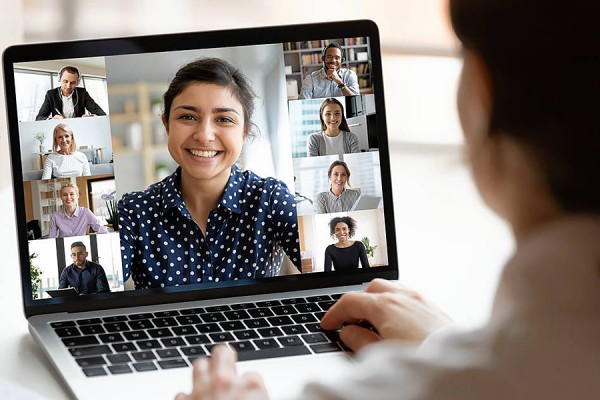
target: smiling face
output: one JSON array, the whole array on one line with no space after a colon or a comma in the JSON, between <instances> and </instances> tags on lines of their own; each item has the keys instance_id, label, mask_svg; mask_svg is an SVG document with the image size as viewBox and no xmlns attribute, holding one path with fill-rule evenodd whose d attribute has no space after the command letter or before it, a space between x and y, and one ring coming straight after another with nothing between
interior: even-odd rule
<instances>
[{"instance_id":1,"label":"smiling face","mask_svg":"<svg viewBox=\"0 0 600 400\"><path fill-rule=\"evenodd\" d=\"M347 224L343 222L339 222L335 225L334 234L336 238L337 238L338 242L343 243L347 242L349 239L349 228Z\"/></svg>"},{"instance_id":2,"label":"smiling face","mask_svg":"<svg viewBox=\"0 0 600 400\"><path fill-rule=\"evenodd\" d=\"M224 185L229 177L231 167L239 157L246 134L244 128L244 112L241 103L234 97L229 89L215 84L191 83L174 99L170 108L169 120L163 122L168 133L168 148L172 157L182 168L182 175L186 180L190 178L196 181L217 180Z\"/></svg>"},{"instance_id":3,"label":"smiling face","mask_svg":"<svg viewBox=\"0 0 600 400\"><path fill-rule=\"evenodd\" d=\"M326 51L323 61L325 65L325 69L339 70L341 63L342 59L342 55L341 50L335 47L329 47Z\"/></svg>"},{"instance_id":4,"label":"smiling face","mask_svg":"<svg viewBox=\"0 0 600 400\"><path fill-rule=\"evenodd\" d=\"M58 147L61 154L67 154L71 153L72 149L72 145L73 139L72 135L68 132L62 129L58 129L55 134L55 142Z\"/></svg>"},{"instance_id":5,"label":"smiling face","mask_svg":"<svg viewBox=\"0 0 600 400\"><path fill-rule=\"evenodd\" d=\"M62 188L60 193L62 202L64 207L70 209L77 207L79 195L77 190L70 186L66 186Z\"/></svg>"},{"instance_id":6,"label":"smiling face","mask_svg":"<svg viewBox=\"0 0 600 400\"><path fill-rule=\"evenodd\" d=\"M342 107L335 103L331 103L326 105L323 109L321 116L323 122L327 130L338 130L340 126L342 119Z\"/></svg>"},{"instance_id":7,"label":"smiling face","mask_svg":"<svg viewBox=\"0 0 600 400\"><path fill-rule=\"evenodd\" d=\"M342 192L345 188L347 184L349 176L348 177L348 172L345 167L341 165L336 165L338 166L333 167L330 174L329 179L331 185L331 189L334 193L338 194Z\"/></svg>"},{"instance_id":8,"label":"smiling face","mask_svg":"<svg viewBox=\"0 0 600 400\"><path fill-rule=\"evenodd\" d=\"M70 96L74 91L78 81L79 77L78 73L72 73L65 70L62 74L60 78L60 83L63 96Z\"/></svg>"}]
</instances>

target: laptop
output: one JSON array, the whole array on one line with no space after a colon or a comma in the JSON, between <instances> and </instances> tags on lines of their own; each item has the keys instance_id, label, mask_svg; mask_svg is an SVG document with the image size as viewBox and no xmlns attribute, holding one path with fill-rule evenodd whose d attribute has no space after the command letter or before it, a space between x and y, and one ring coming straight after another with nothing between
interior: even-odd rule
<instances>
[{"instance_id":1,"label":"laptop","mask_svg":"<svg viewBox=\"0 0 600 400\"><path fill-rule=\"evenodd\" d=\"M3 54L4 75L24 308L31 334L50 359L73 397L82 399L133 398L164 399L191 388L191 361L208 354L215 344L224 343L239 351L238 371L259 371L274 400L294 396L309 379L336 376L351 356L334 332L321 332L318 321L344 292L363 289L372 278L398 279L398 270L379 33L373 21L355 21L10 46ZM181 171L169 150L169 137L162 122L164 92L180 67L205 58L221 59L243 72L257 96L252 120L261 134L244 142L231 173L273 179L290 203L288 234L293 239L285 243L263 239L268 235L274 238L285 228L267 225L278 216L267 216L264 231L241 223L231 228L271 255L267 260L239 257L248 250L242 239L225 245L208 244L206 255L195 254L191 244L211 237L198 229L152 243L156 250L139 247L129 253L125 251L131 226L123 223L124 198L154 188L178 188ZM336 161L343 161L352 173L352 188L358 188L365 199L378 199L344 211L318 213L315 204L318 194L329 190L328 168ZM311 135L325 135L321 109L326 101L354 119L348 135L357 139L351 150L328 144L322 154L310 154L307 148ZM338 242L331 222L354 225L353 247L370 243L369 264L343 268L334 260L332 268L325 268L325 250ZM178 232L186 227L184 202L174 222L161 227L163 214L150 215L143 227L149 235L158 227ZM343 85L327 79L328 59L333 59L338 77L346 79ZM217 280L221 264L235 263L234 275ZM228 217L208 229L233 226ZM344 87L354 91L352 101L345 101ZM306 85L322 86L323 92L308 92ZM348 104L361 104L361 113L347 109ZM191 279L194 271L202 271L202 278ZM181 251L181 260L166 253ZM132 261L144 251L147 258Z\"/></svg>"}]
</instances>

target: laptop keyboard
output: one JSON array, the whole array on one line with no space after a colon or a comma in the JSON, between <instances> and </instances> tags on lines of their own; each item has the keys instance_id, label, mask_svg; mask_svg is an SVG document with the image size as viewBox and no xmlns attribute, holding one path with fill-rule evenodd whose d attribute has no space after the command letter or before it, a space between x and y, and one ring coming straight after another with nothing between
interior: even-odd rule
<instances>
[{"instance_id":1,"label":"laptop keyboard","mask_svg":"<svg viewBox=\"0 0 600 400\"><path fill-rule=\"evenodd\" d=\"M190 366L194 359L203 356L209 356L211 349L218 344L225 343L237 351L240 361L348 350L340 343L337 331L322 331L319 322L325 313L342 294L336 294L244 303L148 313L142 313L50 323L53 328L85 374L89 377L185 367Z\"/></svg>"}]
</instances>

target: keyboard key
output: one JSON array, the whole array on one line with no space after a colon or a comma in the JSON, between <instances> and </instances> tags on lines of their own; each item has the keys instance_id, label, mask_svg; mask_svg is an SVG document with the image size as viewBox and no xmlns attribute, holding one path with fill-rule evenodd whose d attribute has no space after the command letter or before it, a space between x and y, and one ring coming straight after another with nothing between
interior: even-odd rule
<instances>
[{"instance_id":1,"label":"keyboard key","mask_svg":"<svg viewBox=\"0 0 600 400\"><path fill-rule=\"evenodd\" d=\"M141 313L139 314L135 314L129 315L129 320L137 320L150 319L154 318L153 314L149 313Z\"/></svg>"},{"instance_id":2,"label":"keyboard key","mask_svg":"<svg viewBox=\"0 0 600 400\"><path fill-rule=\"evenodd\" d=\"M100 356L96 356L98 357L92 357L80 358L76 359L76 362L82 367L86 367L102 365L107 364L106 360L102 357Z\"/></svg>"},{"instance_id":3,"label":"keyboard key","mask_svg":"<svg viewBox=\"0 0 600 400\"><path fill-rule=\"evenodd\" d=\"M253 303L238 303L240 304L235 304L230 306L232 310L236 310L249 309L256 308L256 305Z\"/></svg>"},{"instance_id":4,"label":"keyboard key","mask_svg":"<svg viewBox=\"0 0 600 400\"><path fill-rule=\"evenodd\" d=\"M271 327L267 328L261 328L257 330L259 334L263 337L270 337L283 336L283 332L279 328L275 327Z\"/></svg>"},{"instance_id":5,"label":"keyboard key","mask_svg":"<svg viewBox=\"0 0 600 400\"><path fill-rule=\"evenodd\" d=\"M304 342L297 336L283 336L285 337L280 337L276 339L278 340L281 345L285 347L292 346L303 346Z\"/></svg>"},{"instance_id":6,"label":"keyboard key","mask_svg":"<svg viewBox=\"0 0 600 400\"><path fill-rule=\"evenodd\" d=\"M157 362L162 369L167 369L180 368L189 366L189 364L183 359L171 359L169 360L162 360Z\"/></svg>"},{"instance_id":7,"label":"keyboard key","mask_svg":"<svg viewBox=\"0 0 600 400\"><path fill-rule=\"evenodd\" d=\"M154 324L157 328L165 327L178 326L177 322L174 318L170 317L166 317L162 318L156 318L152 320Z\"/></svg>"},{"instance_id":8,"label":"keyboard key","mask_svg":"<svg viewBox=\"0 0 600 400\"><path fill-rule=\"evenodd\" d=\"M311 296L306 298L308 302L314 303L324 301L331 300L331 297L328 295L319 295L317 296Z\"/></svg>"},{"instance_id":9,"label":"keyboard key","mask_svg":"<svg viewBox=\"0 0 600 400\"><path fill-rule=\"evenodd\" d=\"M158 329L154 329L148 330L148 334L153 338L173 337L173 334L170 329L166 328L160 328Z\"/></svg>"},{"instance_id":10,"label":"keyboard key","mask_svg":"<svg viewBox=\"0 0 600 400\"><path fill-rule=\"evenodd\" d=\"M291 335L295 335L309 332L301 325L292 325L290 326L286 326L282 327L282 329L286 334Z\"/></svg>"},{"instance_id":11,"label":"keyboard key","mask_svg":"<svg viewBox=\"0 0 600 400\"><path fill-rule=\"evenodd\" d=\"M317 333L313 334L306 334L301 336L304 341L309 344L318 343L328 342L326 337L322 334L320 333Z\"/></svg>"},{"instance_id":12,"label":"keyboard key","mask_svg":"<svg viewBox=\"0 0 600 400\"><path fill-rule=\"evenodd\" d=\"M176 349L175 348L171 348L169 349L161 350L157 350L156 352L158 356L162 359L166 358L170 358L181 357L181 353Z\"/></svg>"},{"instance_id":13,"label":"keyboard key","mask_svg":"<svg viewBox=\"0 0 600 400\"><path fill-rule=\"evenodd\" d=\"M189 356L196 356L194 357L200 356L204 356L208 355L208 354L205 349L201 346L192 346L190 347L183 347L180 349L184 355Z\"/></svg>"},{"instance_id":14,"label":"keyboard key","mask_svg":"<svg viewBox=\"0 0 600 400\"><path fill-rule=\"evenodd\" d=\"M58 328L54 330L59 337L64 338L77 336L81 336L81 332L75 327L67 327L63 328Z\"/></svg>"},{"instance_id":15,"label":"keyboard key","mask_svg":"<svg viewBox=\"0 0 600 400\"><path fill-rule=\"evenodd\" d=\"M109 334L104 334L99 336L100 340L104 343L109 343L122 342L126 340L123 337L120 333L113 333Z\"/></svg>"},{"instance_id":16,"label":"keyboard key","mask_svg":"<svg viewBox=\"0 0 600 400\"><path fill-rule=\"evenodd\" d=\"M250 315L244 310L234 310L232 311L228 311L223 313L228 320L239 320L246 319L250 318Z\"/></svg>"},{"instance_id":17,"label":"keyboard key","mask_svg":"<svg viewBox=\"0 0 600 400\"><path fill-rule=\"evenodd\" d=\"M196 329L201 333L210 333L221 332L222 330L220 326L218 324L214 323L205 323L207 324L202 324L196 325Z\"/></svg>"},{"instance_id":18,"label":"keyboard key","mask_svg":"<svg viewBox=\"0 0 600 400\"><path fill-rule=\"evenodd\" d=\"M331 298L335 300L337 300L342 297L343 293L338 293L340 294L334 294L330 295Z\"/></svg>"},{"instance_id":19,"label":"keyboard key","mask_svg":"<svg viewBox=\"0 0 600 400\"><path fill-rule=\"evenodd\" d=\"M54 322L50 323L50 326L54 328L60 328L73 327L76 325L74 321L60 321L58 322Z\"/></svg>"},{"instance_id":20,"label":"keyboard key","mask_svg":"<svg viewBox=\"0 0 600 400\"><path fill-rule=\"evenodd\" d=\"M318 344L310 345L310 347L315 353L319 353L334 352L343 350L337 345L338 344L333 343L322 343Z\"/></svg>"},{"instance_id":21,"label":"keyboard key","mask_svg":"<svg viewBox=\"0 0 600 400\"><path fill-rule=\"evenodd\" d=\"M183 338L175 337L171 337L173 338L169 338L161 339L161 343L162 343L164 347L175 347L182 346L186 345L186 344Z\"/></svg>"},{"instance_id":22,"label":"keyboard key","mask_svg":"<svg viewBox=\"0 0 600 400\"><path fill-rule=\"evenodd\" d=\"M175 318L181 326L182 325L190 325L200 323L202 322L200 318L196 315L182 315L184 316L179 316Z\"/></svg>"},{"instance_id":23,"label":"keyboard key","mask_svg":"<svg viewBox=\"0 0 600 400\"><path fill-rule=\"evenodd\" d=\"M248 310L248 313L254 318L263 318L276 315L268 308L259 308L257 309Z\"/></svg>"},{"instance_id":24,"label":"keyboard key","mask_svg":"<svg viewBox=\"0 0 600 400\"><path fill-rule=\"evenodd\" d=\"M311 354L309 349L303 346L295 346L291 347L286 347L263 349L259 351L246 351L238 353L238 361L244 361L261 359L282 357L300 355Z\"/></svg>"},{"instance_id":25,"label":"keyboard key","mask_svg":"<svg viewBox=\"0 0 600 400\"><path fill-rule=\"evenodd\" d=\"M321 309L326 311L337 302L335 300L331 300L329 301L325 301L316 303L321 307Z\"/></svg>"},{"instance_id":26,"label":"keyboard key","mask_svg":"<svg viewBox=\"0 0 600 400\"><path fill-rule=\"evenodd\" d=\"M143 331L132 331L130 332L126 332L123 334L128 340L132 340L134 341L136 340L147 339L148 337L147 333Z\"/></svg>"},{"instance_id":27,"label":"keyboard key","mask_svg":"<svg viewBox=\"0 0 600 400\"><path fill-rule=\"evenodd\" d=\"M105 354L109 354L113 352L108 345L95 345L97 346L78 347L69 349L69 351L73 357L80 357L93 356Z\"/></svg>"},{"instance_id":28,"label":"keyboard key","mask_svg":"<svg viewBox=\"0 0 600 400\"><path fill-rule=\"evenodd\" d=\"M177 336L181 336L190 335L198 333L196 329L192 326L183 326L179 327L175 327L171 328L172 332Z\"/></svg>"},{"instance_id":29,"label":"keyboard key","mask_svg":"<svg viewBox=\"0 0 600 400\"><path fill-rule=\"evenodd\" d=\"M318 312L314 313L314 316L320 321L325 316L326 312Z\"/></svg>"},{"instance_id":30,"label":"keyboard key","mask_svg":"<svg viewBox=\"0 0 600 400\"><path fill-rule=\"evenodd\" d=\"M240 321L225 321L218 324L224 329L222 330L228 331L243 330L247 327Z\"/></svg>"},{"instance_id":31,"label":"keyboard key","mask_svg":"<svg viewBox=\"0 0 600 400\"><path fill-rule=\"evenodd\" d=\"M228 344L238 352L249 351L255 351L256 347L249 341L242 341L238 342L233 342Z\"/></svg>"},{"instance_id":32,"label":"keyboard key","mask_svg":"<svg viewBox=\"0 0 600 400\"><path fill-rule=\"evenodd\" d=\"M329 331L323 331L324 335L332 342L340 342L341 340L339 336L339 331L331 330Z\"/></svg>"},{"instance_id":33,"label":"keyboard key","mask_svg":"<svg viewBox=\"0 0 600 400\"><path fill-rule=\"evenodd\" d=\"M82 326L83 325L88 325L101 324L102 322L100 318L90 318L86 319L80 319L76 321L78 325Z\"/></svg>"},{"instance_id":34,"label":"keyboard key","mask_svg":"<svg viewBox=\"0 0 600 400\"><path fill-rule=\"evenodd\" d=\"M201 314L205 312L205 309L203 308L197 307L199 308L192 308L188 309L180 310L180 314L182 315Z\"/></svg>"},{"instance_id":35,"label":"keyboard key","mask_svg":"<svg viewBox=\"0 0 600 400\"><path fill-rule=\"evenodd\" d=\"M271 325L276 326L289 325L293 324L293 321L287 316L278 316L274 317L271 317L267 318L268 321Z\"/></svg>"},{"instance_id":36,"label":"keyboard key","mask_svg":"<svg viewBox=\"0 0 600 400\"><path fill-rule=\"evenodd\" d=\"M222 342L231 341L235 340L231 333L227 332L220 332L222 333L217 333L211 334L209 335L211 339L215 342Z\"/></svg>"},{"instance_id":37,"label":"keyboard key","mask_svg":"<svg viewBox=\"0 0 600 400\"><path fill-rule=\"evenodd\" d=\"M156 359L156 357L152 351L144 351L140 352L136 352L130 354L135 360L140 361L147 361Z\"/></svg>"},{"instance_id":38,"label":"keyboard key","mask_svg":"<svg viewBox=\"0 0 600 400\"><path fill-rule=\"evenodd\" d=\"M104 317L102 319L103 322L108 322L108 323L112 322L116 322L127 321L128 320L127 316L123 315L118 316Z\"/></svg>"},{"instance_id":39,"label":"keyboard key","mask_svg":"<svg viewBox=\"0 0 600 400\"><path fill-rule=\"evenodd\" d=\"M162 346L158 340L142 340L136 342L137 346L142 350L148 350L153 349L162 348Z\"/></svg>"},{"instance_id":40,"label":"keyboard key","mask_svg":"<svg viewBox=\"0 0 600 400\"><path fill-rule=\"evenodd\" d=\"M301 324L309 323L314 322L318 322L317 318L315 317L311 314L295 314L297 315L292 315L291 317L296 323Z\"/></svg>"},{"instance_id":41,"label":"keyboard key","mask_svg":"<svg viewBox=\"0 0 600 400\"><path fill-rule=\"evenodd\" d=\"M129 366L127 365L112 365L108 367L109 371L113 374L118 374L131 373L133 372Z\"/></svg>"},{"instance_id":42,"label":"keyboard key","mask_svg":"<svg viewBox=\"0 0 600 400\"><path fill-rule=\"evenodd\" d=\"M244 324L249 328L253 329L254 328L260 328L269 327L269 324L266 319L262 318L254 318L256 319L243 320Z\"/></svg>"},{"instance_id":43,"label":"keyboard key","mask_svg":"<svg viewBox=\"0 0 600 400\"><path fill-rule=\"evenodd\" d=\"M290 305L287 305L283 306L277 306L272 308L273 313L276 315L286 315L297 314L298 312L294 306Z\"/></svg>"},{"instance_id":44,"label":"keyboard key","mask_svg":"<svg viewBox=\"0 0 600 400\"><path fill-rule=\"evenodd\" d=\"M158 369L153 362L140 362L142 363L137 363L133 364L133 367L139 372L149 371Z\"/></svg>"},{"instance_id":45,"label":"keyboard key","mask_svg":"<svg viewBox=\"0 0 600 400\"><path fill-rule=\"evenodd\" d=\"M92 368L84 368L82 369L84 373L87 377L103 376L107 375L107 373L105 369L101 367L96 367Z\"/></svg>"},{"instance_id":46,"label":"keyboard key","mask_svg":"<svg viewBox=\"0 0 600 400\"><path fill-rule=\"evenodd\" d=\"M80 331L85 335L90 335L101 334L105 333L105 332L104 328L100 325L85 325L87 326L82 326L80 327Z\"/></svg>"},{"instance_id":47,"label":"keyboard key","mask_svg":"<svg viewBox=\"0 0 600 400\"><path fill-rule=\"evenodd\" d=\"M316 304L312 303L313 304L309 303L305 304L300 304L296 306L297 310L302 313L310 313L322 311L320 307Z\"/></svg>"},{"instance_id":48,"label":"keyboard key","mask_svg":"<svg viewBox=\"0 0 600 400\"><path fill-rule=\"evenodd\" d=\"M271 300L267 301L264 301L256 302L256 305L259 307L270 307L277 306L281 305L281 302L278 300Z\"/></svg>"},{"instance_id":49,"label":"keyboard key","mask_svg":"<svg viewBox=\"0 0 600 400\"><path fill-rule=\"evenodd\" d=\"M309 332L321 332L323 331L321 327L320 328L320 323L308 323L310 324L305 324L305 326Z\"/></svg>"},{"instance_id":50,"label":"keyboard key","mask_svg":"<svg viewBox=\"0 0 600 400\"><path fill-rule=\"evenodd\" d=\"M226 305L220 305L218 306L210 306L205 308L206 312L209 313L213 313L218 312L227 311L231 310L230 306Z\"/></svg>"},{"instance_id":51,"label":"keyboard key","mask_svg":"<svg viewBox=\"0 0 600 400\"><path fill-rule=\"evenodd\" d=\"M179 311L175 310L171 310L167 311L155 312L153 316L161 318L166 317L173 317L178 316L180 315Z\"/></svg>"},{"instance_id":52,"label":"keyboard key","mask_svg":"<svg viewBox=\"0 0 600 400\"><path fill-rule=\"evenodd\" d=\"M134 321L129 321L128 323L129 327L133 330L141 330L153 328L155 327L151 320L136 320Z\"/></svg>"},{"instance_id":53,"label":"keyboard key","mask_svg":"<svg viewBox=\"0 0 600 400\"><path fill-rule=\"evenodd\" d=\"M259 340L254 340L253 342L259 349L278 348L280 347L276 340L274 339L257 339Z\"/></svg>"},{"instance_id":54,"label":"keyboard key","mask_svg":"<svg viewBox=\"0 0 600 400\"><path fill-rule=\"evenodd\" d=\"M226 319L224 315L222 313L218 312L212 312L214 313L210 313L202 314L201 316L202 320L206 323L211 323L225 321Z\"/></svg>"},{"instance_id":55,"label":"keyboard key","mask_svg":"<svg viewBox=\"0 0 600 400\"><path fill-rule=\"evenodd\" d=\"M132 360L131 359L128 354L111 354L106 356L106 357L111 364L115 364L128 363Z\"/></svg>"},{"instance_id":56,"label":"keyboard key","mask_svg":"<svg viewBox=\"0 0 600 400\"><path fill-rule=\"evenodd\" d=\"M137 351L138 350L137 346L133 343L129 342L125 342L123 343L116 343L112 344L112 346L115 351L116 352L121 353L133 351Z\"/></svg>"},{"instance_id":57,"label":"keyboard key","mask_svg":"<svg viewBox=\"0 0 600 400\"><path fill-rule=\"evenodd\" d=\"M292 305L306 303L306 299L302 298L288 298L290 299L285 299L281 300L281 303L287 305Z\"/></svg>"},{"instance_id":58,"label":"keyboard key","mask_svg":"<svg viewBox=\"0 0 600 400\"><path fill-rule=\"evenodd\" d=\"M82 346L90 345L99 344L98 340L93 336L81 336L79 337L75 337L62 339L63 342L65 346L69 347Z\"/></svg>"},{"instance_id":59,"label":"keyboard key","mask_svg":"<svg viewBox=\"0 0 600 400\"><path fill-rule=\"evenodd\" d=\"M131 330L128 325L124 322L115 322L113 323L105 323L104 326L107 332L116 332L127 331Z\"/></svg>"},{"instance_id":60,"label":"keyboard key","mask_svg":"<svg viewBox=\"0 0 600 400\"><path fill-rule=\"evenodd\" d=\"M242 331L237 331L233 333L239 340L245 340L257 338L260 336L253 330L244 330Z\"/></svg>"},{"instance_id":61,"label":"keyboard key","mask_svg":"<svg viewBox=\"0 0 600 400\"><path fill-rule=\"evenodd\" d=\"M211 342L210 338L206 335L194 335L190 336L186 336L185 338L187 342L191 345L195 345L211 343Z\"/></svg>"}]
</instances>

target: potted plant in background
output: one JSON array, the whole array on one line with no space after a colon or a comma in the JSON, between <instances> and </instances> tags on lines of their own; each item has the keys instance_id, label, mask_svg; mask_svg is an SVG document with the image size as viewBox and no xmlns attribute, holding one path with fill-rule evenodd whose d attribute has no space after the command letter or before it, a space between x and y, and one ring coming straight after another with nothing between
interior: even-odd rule
<instances>
[{"instance_id":1,"label":"potted plant in background","mask_svg":"<svg viewBox=\"0 0 600 400\"><path fill-rule=\"evenodd\" d=\"M379 246L375 245L372 245L369 238L366 236L361 239L361 241L365 247L365 248L369 262L370 265L373 265L374 257L374 253L375 249Z\"/></svg>"},{"instance_id":2,"label":"potted plant in background","mask_svg":"<svg viewBox=\"0 0 600 400\"><path fill-rule=\"evenodd\" d=\"M39 142L39 152L42 154L46 152L45 148L44 147L44 142L46 138L46 133L43 131L39 131L34 134L34 138Z\"/></svg>"},{"instance_id":3,"label":"potted plant in background","mask_svg":"<svg viewBox=\"0 0 600 400\"><path fill-rule=\"evenodd\" d=\"M118 231L119 227L118 223L117 204L115 196L117 191L114 191L109 194L105 194L101 195L101 199L105 201L107 205L108 215L106 218L108 224L112 227L114 231Z\"/></svg>"},{"instance_id":4,"label":"potted plant in background","mask_svg":"<svg viewBox=\"0 0 600 400\"><path fill-rule=\"evenodd\" d=\"M40 292L42 280L40 276L44 273L34 264L34 259L38 257L37 253L32 253L29 258L30 260L30 266L31 286L32 296L34 300L38 299L41 293Z\"/></svg>"}]
</instances>

